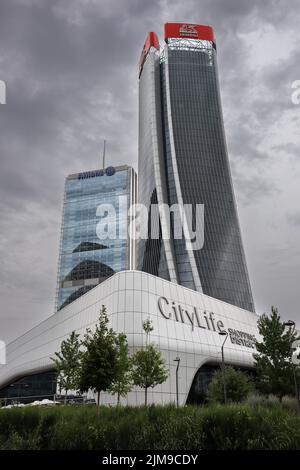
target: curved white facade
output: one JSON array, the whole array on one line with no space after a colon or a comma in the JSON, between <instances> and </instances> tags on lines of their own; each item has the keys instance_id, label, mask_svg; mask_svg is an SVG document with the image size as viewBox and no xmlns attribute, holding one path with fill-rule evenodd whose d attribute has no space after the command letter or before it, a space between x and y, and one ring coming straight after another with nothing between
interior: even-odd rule
<instances>
[{"instance_id":1,"label":"curved white facade","mask_svg":"<svg viewBox=\"0 0 300 470\"><path fill-rule=\"evenodd\" d=\"M180 358L179 375L179 404L185 404L195 374L204 363L221 363L221 346L225 336L219 336L218 331L224 329L230 333L224 348L225 363L240 366L249 367L253 366L254 338L258 339L257 322L258 316L255 314L160 278L138 271L124 271L116 274L47 319L8 345L7 350L7 364L0 367L0 388L24 376L53 368L53 363L50 358L60 347L61 342L73 331L83 334L88 327L92 329L98 319L100 307L104 304L107 308L110 324L115 330L126 334L131 352L145 345L146 338L142 328L142 322L149 317L155 327L149 339L158 345L170 370L169 378L165 383L150 390L148 399L149 403L167 403L176 401L176 356ZM143 404L144 399L144 391L136 388L122 401L131 405ZM115 398L103 393L102 402L107 403L115 403Z\"/></svg>"}]
</instances>

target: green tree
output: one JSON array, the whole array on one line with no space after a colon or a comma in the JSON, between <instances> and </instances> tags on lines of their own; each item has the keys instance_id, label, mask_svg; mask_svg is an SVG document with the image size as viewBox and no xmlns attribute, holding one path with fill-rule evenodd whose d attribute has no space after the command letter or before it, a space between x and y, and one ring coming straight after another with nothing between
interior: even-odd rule
<instances>
[{"instance_id":1,"label":"green tree","mask_svg":"<svg viewBox=\"0 0 300 470\"><path fill-rule=\"evenodd\" d=\"M79 334L76 334L74 330L67 339L62 341L59 352L55 352L55 357L51 357L51 359L55 364L56 373L57 377L57 383L60 389L65 389L65 403L66 403L68 391L71 390L77 390L79 386L79 381L80 367L82 356L82 352L80 349L81 343L79 339Z\"/></svg>"},{"instance_id":2,"label":"green tree","mask_svg":"<svg viewBox=\"0 0 300 470\"><path fill-rule=\"evenodd\" d=\"M114 395L117 394L117 404L119 405L120 401L120 397L126 396L127 394L132 388L131 364L131 360L129 356L128 349L128 344L127 339L125 334L122 333L117 336L116 344L117 346L117 356L116 375L112 383L108 389L109 392Z\"/></svg>"},{"instance_id":3,"label":"green tree","mask_svg":"<svg viewBox=\"0 0 300 470\"><path fill-rule=\"evenodd\" d=\"M132 358L132 377L134 384L144 389L145 391L145 406L147 406L147 396L148 388L153 388L157 385L165 382L168 377L169 373L168 369L166 368L165 361L162 357L160 352L154 344L149 344L149 336L151 331L153 331L153 327L151 322L148 318L143 324L143 328L146 334L146 348L136 351Z\"/></svg>"},{"instance_id":4,"label":"green tree","mask_svg":"<svg viewBox=\"0 0 300 470\"><path fill-rule=\"evenodd\" d=\"M146 347L148 346L149 342L150 334L153 330L154 328L150 319L149 318L143 322L142 326L144 331L145 331L146 335Z\"/></svg>"},{"instance_id":5,"label":"green tree","mask_svg":"<svg viewBox=\"0 0 300 470\"><path fill-rule=\"evenodd\" d=\"M108 318L104 304L100 312L99 323L97 324L94 333L89 329L87 329L83 342L85 349L82 360L79 385L82 392L86 392L91 388L97 395L97 416L99 413L100 395L101 391L106 391L111 385L115 379L117 374L117 361L118 357L117 342L117 336L113 329L108 327Z\"/></svg>"},{"instance_id":6,"label":"green tree","mask_svg":"<svg viewBox=\"0 0 300 470\"><path fill-rule=\"evenodd\" d=\"M297 338L297 334L287 327L281 322L280 317L276 308L272 306L270 316L263 314L258 321L258 328L259 332L262 337L262 341L256 343L257 353L254 354L256 373L257 371L257 386L260 391L264 393L271 393L278 396L281 401L282 397L287 394L293 394L294 385L293 384L293 376L291 362L291 350L292 344Z\"/></svg>"},{"instance_id":7,"label":"green tree","mask_svg":"<svg viewBox=\"0 0 300 470\"><path fill-rule=\"evenodd\" d=\"M234 369L233 367L227 366L224 371L225 378L226 382L226 387L227 397L228 401L235 402L239 402L246 398L249 393L253 390L253 385L249 377L244 373L240 371ZM217 370L214 374L213 378L209 385L208 390L208 397L209 401L213 402L224 403L224 395L223 380L224 378L222 370Z\"/></svg>"}]
</instances>

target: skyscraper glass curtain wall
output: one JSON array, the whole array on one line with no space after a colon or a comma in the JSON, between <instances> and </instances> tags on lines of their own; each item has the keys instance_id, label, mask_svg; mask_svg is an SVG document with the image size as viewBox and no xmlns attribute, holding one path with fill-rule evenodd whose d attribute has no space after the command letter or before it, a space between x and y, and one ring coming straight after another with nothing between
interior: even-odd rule
<instances>
[{"instance_id":1,"label":"skyscraper glass curtain wall","mask_svg":"<svg viewBox=\"0 0 300 470\"><path fill-rule=\"evenodd\" d=\"M128 210L130 205L135 202L136 184L136 175L133 169L125 165L114 168L110 167L105 170L92 171L71 175L66 178L59 262L58 284L56 304L57 310L65 306L116 272L134 268L134 256L133 241L128 238ZM114 224L113 213L109 214L98 210L101 205L104 209L111 205L115 211L116 233L115 239L108 237L103 237L103 229L99 230L99 224L104 217L107 224ZM126 236L119 236L122 232Z\"/></svg>"},{"instance_id":2,"label":"skyscraper glass curtain wall","mask_svg":"<svg viewBox=\"0 0 300 470\"><path fill-rule=\"evenodd\" d=\"M156 33L150 33L143 49L140 64L139 93L139 188L138 201L149 207L152 202L183 205L190 204L195 208L197 204L204 204L204 246L197 250L188 250L185 238L176 239L172 230L170 240L165 237L168 222L163 212L160 217L160 240L140 241L138 248L137 263L138 268L254 312L254 306L242 241L226 146L218 77L216 44L213 30L209 26L178 24L165 24L165 47L160 49ZM148 230L152 222L149 217Z\"/></svg>"}]
</instances>

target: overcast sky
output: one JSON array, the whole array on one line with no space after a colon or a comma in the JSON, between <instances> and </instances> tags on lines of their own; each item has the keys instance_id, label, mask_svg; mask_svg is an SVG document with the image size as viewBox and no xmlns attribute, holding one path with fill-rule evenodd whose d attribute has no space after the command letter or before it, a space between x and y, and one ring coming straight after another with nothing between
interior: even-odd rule
<instances>
[{"instance_id":1,"label":"overcast sky","mask_svg":"<svg viewBox=\"0 0 300 470\"><path fill-rule=\"evenodd\" d=\"M269 311L271 305L278 306L282 317L300 321L300 310L298 298L300 278L300 105L291 104L292 82L300 79L300 0L183 0L63 0L0 0L0 78L7 84L7 105L0 105L0 329L0 338L8 342L54 312L54 305L64 177L69 174L99 167L103 138L108 139L107 163L114 165L126 163L137 168L138 62L142 46L148 31L156 31L162 42L164 22L186 22L212 25L216 31L220 80L227 141L245 248L257 312Z\"/></svg>"}]
</instances>

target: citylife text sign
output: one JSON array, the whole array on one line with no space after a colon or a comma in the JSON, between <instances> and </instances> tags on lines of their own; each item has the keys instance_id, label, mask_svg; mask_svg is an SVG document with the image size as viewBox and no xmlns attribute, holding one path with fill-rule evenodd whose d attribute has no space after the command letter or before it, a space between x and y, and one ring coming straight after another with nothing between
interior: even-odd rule
<instances>
[{"instance_id":1,"label":"citylife text sign","mask_svg":"<svg viewBox=\"0 0 300 470\"><path fill-rule=\"evenodd\" d=\"M225 330L225 326L222 320L218 320L213 312L200 312L198 308L194 306L192 311L188 310L177 303L164 297L158 297L158 309L163 317L168 320L172 319L181 323L187 323L191 325L193 332L195 327L197 327L218 333ZM246 332L230 328L226 329L226 330L232 343L240 346L244 346L255 350L256 337L255 336Z\"/></svg>"}]
</instances>

